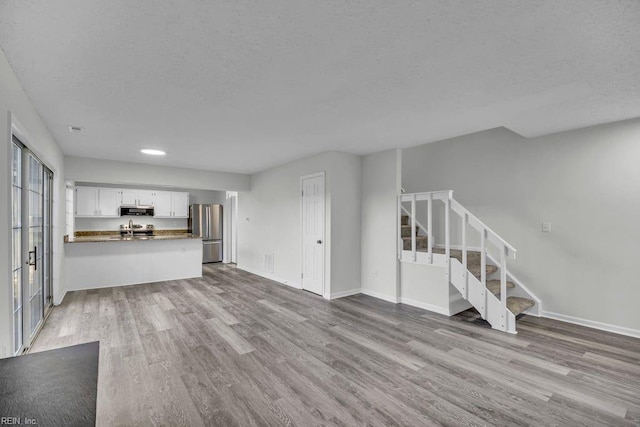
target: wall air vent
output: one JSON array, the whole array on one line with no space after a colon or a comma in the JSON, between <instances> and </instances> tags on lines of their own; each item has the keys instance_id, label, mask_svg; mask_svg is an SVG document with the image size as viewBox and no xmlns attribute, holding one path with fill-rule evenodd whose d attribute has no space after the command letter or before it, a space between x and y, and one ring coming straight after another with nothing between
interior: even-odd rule
<instances>
[{"instance_id":1,"label":"wall air vent","mask_svg":"<svg viewBox=\"0 0 640 427\"><path fill-rule=\"evenodd\" d=\"M77 126L73 126L69 125L68 128L70 132L71 133L75 134L79 134L84 132L84 128L82 127Z\"/></svg>"}]
</instances>

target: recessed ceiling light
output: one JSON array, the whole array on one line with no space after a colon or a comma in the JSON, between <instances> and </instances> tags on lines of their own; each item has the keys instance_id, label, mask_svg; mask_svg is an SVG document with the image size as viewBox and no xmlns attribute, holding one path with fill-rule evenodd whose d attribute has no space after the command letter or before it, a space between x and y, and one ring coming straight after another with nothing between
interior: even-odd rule
<instances>
[{"instance_id":1,"label":"recessed ceiling light","mask_svg":"<svg viewBox=\"0 0 640 427\"><path fill-rule=\"evenodd\" d=\"M70 133L77 133L75 134L81 133L85 130L84 129L83 127L75 126L71 126L71 125L67 127L69 128Z\"/></svg>"},{"instance_id":2,"label":"recessed ceiling light","mask_svg":"<svg viewBox=\"0 0 640 427\"><path fill-rule=\"evenodd\" d=\"M144 149L140 150L143 154L159 156L166 155L166 154L164 151L152 149Z\"/></svg>"}]
</instances>

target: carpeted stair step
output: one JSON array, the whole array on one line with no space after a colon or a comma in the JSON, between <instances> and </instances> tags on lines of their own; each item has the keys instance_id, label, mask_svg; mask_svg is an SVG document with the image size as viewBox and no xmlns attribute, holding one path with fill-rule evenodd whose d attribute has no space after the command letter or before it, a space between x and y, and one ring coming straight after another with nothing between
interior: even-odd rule
<instances>
[{"instance_id":1,"label":"carpeted stair step","mask_svg":"<svg viewBox=\"0 0 640 427\"><path fill-rule=\"evenodd\" d=\"M427 245L428 247L428 236L416 236L416 250L420 252L427 252L428 250ZM412 240L411 236L401 238L403 239L403 250L412 250Z\"/></svg>"},{"instance_id":2,"label":"carpeted stair step","mask_svg":"<svg viewBox=\"0 0 640 427\"><path fill-rule=\"evenodd\" d=\"M401 218L401 225L409 225L409 216L407 215L402 215Z\"/></svg>"},{"instance_id":3,"label":"carpeted stair step","mask_svg":"<svg viewBox=\"0 0 640 427\"><path fill-rule=\"evenodd\" d=\"M401 237L405 238L406 237L410 237L411 235L411 225L402 225L401 228ZM417 226L415 231L416 235L418 235L419 229Z\"/></svg>"},{"instance_id":4,"label":"carpeted stair step","mask_svg":"<svg viewBox=\"0 0 640 427\"><path fill-rule=\"evenodd\" d=\"M492 293L497 296L499 296L501 292L501 281L499 280L488 280L486 284L487 289ZM515 288L515 284L509 281L506 282L507 288L507 289L511 289Z\"/></svg>"},{"instance_id":5,"label":"carpeted stair step","mask_svg":"<svg viewBox=\"0 0 640 427\"><path fill-rule=\"evenodd\" d=\"M507 308L516 316L517 316L535 305L535 301L526 298L518 297L507 297Z\"/></svg>"},{"instance_id":6,"label":"carpeted stair step","mask_svg":"<svg viewBox=\"0 0 640 427\"><path fill-rule=\"evenodd\" d=\"M467 268L469 272L475 276L476 278L480 279L481 275L481 266L478 262L477 266L476 264L471 264L469 263ZM486 275L489 275L494 273L498 271L498 267L488 264L486 266Z\"/></svg>"},{"instance_id":7,"label":"carpeted stair step","mask_svg":"<svg viewBox=\"0 0 640 427\"><path fill-rule=\"evenodd\" d=\"M481 274L481 256L480 252L476 251L467 251L467 267L468 271L472 273L475 277L480 278ZM450 252L450 256L457 259L462 264L462 250L455 250L451 249ZM486 274L489 275L498 271L498 267L487 263L486 266ZM444 254L446 251L442 248L434 248L434 253Z\"/></svg>"}]
</instances>

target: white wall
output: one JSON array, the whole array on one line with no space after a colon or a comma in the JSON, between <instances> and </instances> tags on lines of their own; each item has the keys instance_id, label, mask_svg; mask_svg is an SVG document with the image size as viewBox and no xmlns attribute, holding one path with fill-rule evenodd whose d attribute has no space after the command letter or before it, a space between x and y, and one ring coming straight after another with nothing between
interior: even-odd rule
<instances>
[{"instance_id":1,"label":"white wall","mask_svg":"<svg viewBox=\"0 0 640 427\"><path fill-rule=\"evenodd\" d=\"M518 259L511 262L513 273L541 299L546 315L583 322L624 332L640 332L640 318L637 307L640 296L636 269L640 210L640 167L640 120L631 120L538 138L526 139L506 129L501 128L403 150L402 184L408 192L453 189L455 198L518 249ZM541 233L541 220L552 221L552 233Z\"/></svg>"},{"instance_id":2,"label":"white wall","mask_svg":"<svg viewBox=\"0 0 640 427\"><path fill-rule=\"evenodd\" d=\"M400 155L399 150L391 150L364 156L362 160L362 216L361 227L362 241L361 274L362 293L394 302L398 301L398 286L397 235L397 197L399 193L400 177Z\"/></svg>"},{"instance_id":3,"label":"white wall","mask_svg":"<svg viewBox=\"0 0 640 427\"><path fill-rule=\"evenodd\" d=\"M446 270L441 267L408 263L401 263L400 271L401 277L401 292L400 301L407 304L415 306L446 315L450 315L450 308L451 290L447 280Z\"/></svg>"},{"instance_id":4,"label":"white wall","mask_svg":"<svg viewBox=\"0 0 640 427\"><path fill-rule=\"evenodd\" d=\"M331 197L329 201L331 208L331 284L330 291L332 297L353 293L361 288L361 200L362 184L361 157L349 154L333 152L331 164L327 172L327 186L331 188Z\"/></svg>"},{"instance_id":5,"label":"white wall","mask_svg":"<svg viewBox=\"0 0 640 427\"><path fill-rule=\"evenodd\" d=\"M0 314L0 358L12 355L12 302L10 255L11 238L9 233L11 228L10 175L11 126L12 120L18 121L26 144L54 173L53 208L53 291L54 301L58 302L64 293L63 244L64 224L64 157L56 142L25 93L9 65L3 52L0 49L0 151L1 155L0 182L0 243Z\"/></svg>"},{"instance_id":6,"label":"white wall","mask_svg":"<svg viewBox=\"0 0 640 427\"><path fill-rule=\"evenodd\" d=\"M361 166L359 156L336 152L328 152L293 162L253 175L251 179L251 191L238 193L238 267L295 286L300 287L301 264L300 203L300 177L309 174L324 171L326 175L325 278L325 296L360 288L360 212ZM274 254L274 273L269 275L264 269L264 254Z\"/></svg>"},{"instance_id":7,"label":"white wall","mask_svg":"<svg viewBox=\"0 0 640 427\"><path fill-rule=\"evenodd\" d=\"M208 190L228 190L241 191L250 189L250 176L241 174L229 173L143 164L75 157L65 157L65 179L72 181L110 184L151 185L159 187L186 188Z\"/></svg>"}]
</instances>

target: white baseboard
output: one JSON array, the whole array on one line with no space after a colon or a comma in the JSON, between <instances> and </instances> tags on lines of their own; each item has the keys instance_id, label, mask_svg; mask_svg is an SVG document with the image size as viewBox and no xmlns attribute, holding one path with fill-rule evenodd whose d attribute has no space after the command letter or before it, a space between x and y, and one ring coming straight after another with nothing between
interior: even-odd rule
<instances>
[{"instance_id":1,"label":"white baseboard","mask_svg":"<svg viewBox=\"0 0 640 427\"><path fill-rule=\"evenodd\" d=\"M409 298L401 297L400 300L401 303L404 304L423 309L429 311L444 315L449 316L449 309L431 304L415 300Z\"/></svg>"},{"instance_id":2,"label":"white baseboard","mask_svg":"<svg viewBox=\"0 0 640 427\"><path fill-rule=\"evenodd\" d=\"M360 293L390 302L394 303L398 303L399 302L396 296L393 296L382 293L379 292L366 289L362 289L361 288Z\"/></svg>"},{"instance_id":3,"label":"white baseboard","mask_svg":"<svg viewBox=\"0 0 640 427\"><path fill-rule=\"evenodd\" d=\"M576 317L547 311L542 311L542 317L548 318L574 324L587 327L618 334L638 338L640 338L640 330L625 327Z\"/></svg>"},{"instance_id":4,"label":"white baseboard","mask_svg":"<svg viewBox=\"0 0 640 427\"><path fill-rule=\"evenodd\" d=\"M401 303L419 308L441 314L449 316L449 310L445 308L411 299L409 298L399 298L375 291L370 290L366 289L361 289L360 293L393 303Z\"/></svg>"},{"instance_id":5,"label":"white baseboard","mask_svg":"<svg viewBox=\"0 0 640 427\"><path fill-rule=\"evenodd\" d=\"M60 305L63 301L67 293L67 290L65 289L61 297L56 301L56 299L54 299L54 306L56 306Z\"/></svg>"},{"instance_id":6,"label":"white baseboard","mask_svg":"<svg viewBox=\"0 0 640 427\"><path fill-rule=\"evenodd\" d=\"M266 272L262 272L258 271L239 265L238 264L236 268L250 273L255 275L269 279L284 285L298 289L302 289L301 284L291 281L286 280L273 275L273 274Z\"/></svg>"},{"instance_id":7,"label":"white baseboard","mask_svg":"<svg viewBox=\"0 0 640 427\"><path fill-rule=\"evenodd\" d=\"M201 275L199 276L188 276L184 277L180 276L167 279L162 281L142 282L115 284L107 284L103 286L95 287L83 287L79 288L69 289L68 292L85 291L114 288L117 287L125 287L142 285L147 284L160 283L166 281L173 281L195 279L200 279L204 277ZM67 291L65 291L66 296Z\"/></svg>"},{"instance_id":8,"label":"white baseboard","mask_svg":"<svg viewBox=\"0 0 640 427\"><path fill-rule=\"evenodd\" d=\"M328 299L332 300L335 299L341 298L358 294L362 293L360 288L355 288L353 289L339 292L331 294Z\"/></svg>"}]
</instances>

